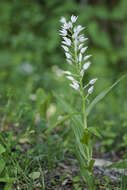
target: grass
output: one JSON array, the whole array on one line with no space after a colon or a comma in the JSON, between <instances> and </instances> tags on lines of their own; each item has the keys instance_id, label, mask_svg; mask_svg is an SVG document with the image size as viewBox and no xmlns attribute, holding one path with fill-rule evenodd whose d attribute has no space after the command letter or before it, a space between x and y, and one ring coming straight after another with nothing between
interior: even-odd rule
<instances>
[{"instance_id":1,"label":"grass","mask_svg":"<svg viewBox=\"0 0 127 190\"><path fill-rule=\"evenodd\" d=\"M22 87L20 93L12 88L10 88L1 94L0 119L0 188L4 190L38 190L42 189L49 190L47 189L57 190L64 189L81 190L86 187L80 176L79 167L75 159L74 138L73 134L70 128L70 117L73 115L74 121L79 120L77 113L72 110L70 106L68 108L68 101L72 106L76 105L78 111L79 104L74 103L78 101L72 92L65 94L65 101L61 100L63 105L61 108L61 103L53 93L48 93L43 89L38 89L34 91L25 88L25 94L22 94ZM94 148L93 154L97 157L107 159L105 154L109 152L114 152L114 155L118 155L116 160L125 159L126 157L126 112L122 112L119 116L118 120L111 118L106 117L103 124L101 120L101 134L103 138L101 138L97 135L93 136ZM126 190L126 176L121 177L121 182L117 184L111 184L109 179L105 176L105 178L97 179L96 180L97 189L109 189ZM93 114L90 122L89 120L91 131L93 126L99 128L96 124L100 125L95 119L98 114L96 110L93 110ZM109 154L108 159L112 160L116 157ZM120 121L119 125L117 128L118 121ZM70 102L70 96L73 97ZM62 117L57 120L58 116ZM33 85L30 84L26 87ZM31 94L33 98L31 100ZM103 116L99 114L100 117Z\"/></svg>"},{"instance_id":2,"label":"grass","mask_svg":"<svg viewBox=\"0 0 127 190\"><path fill-rule=\"evenodd\" d=\"M0 188L4 190L32 190L36 189L40 190L42 189L46 190L51 189L70 189L81 190L86 187L84 183L81 179L79 171L79 167L74 157L73 135L69 129L69 122L65 121L57 125L53 130L53 131L47 134L47 130L49 125L49 118L46 120L39 117L38 113L35 108L35 103L28 102L24 107L21 103L15 107L15 100L12 96L8 98L7 103L1 109L1 119L3 119L1 123L0 140ZM99 189L113 188L121 190L126 190L126 177L123 176L121 179L121 183L116 186L110 184L110 180L105 177L104 181L101 179L96 182L98 184L97 187ZM104 153L99 152L98 158ZM15 109L11 109L12 106ZM16 111L19 110L19 113ZM16 114L16 118L14 117Z\"/></svg>"},{"instance_id":3,"label":"grass","mask_svg":"<svg viewBox=\"0 0 127 190\"><path fill-rule=\"evenodd\" d=\"M2 135L6 136L8 140L4 143L3 152L1 147L1 157L4 161L6 166L4 167L0 177L0 184L1 189L26 190L32 190L36 189L41 190L41 189L45 190L52 189L70 189L81 190L85 188L85 185L81 179L79 171L79 167L76 160L74 159L74 155L67 148L66 153L62 144L62 140L60 141L59 137L54 134L52 135L52 139L48 140L47 138L43 137L40 142L39 135L30 135L25 138L21 138L15 143L16 136L11 132L7 133L4 132ZM115 184L110 184L110 179L106 176L100 180L96 180L97 188L100 189L113 189L126 190L126 176L121 177L121 183ZM43 143L45 140L45 144ZM117 185L117 187L114 186ZM44 136L45 132L43 135Z\"/></svg>"}]
</instances>

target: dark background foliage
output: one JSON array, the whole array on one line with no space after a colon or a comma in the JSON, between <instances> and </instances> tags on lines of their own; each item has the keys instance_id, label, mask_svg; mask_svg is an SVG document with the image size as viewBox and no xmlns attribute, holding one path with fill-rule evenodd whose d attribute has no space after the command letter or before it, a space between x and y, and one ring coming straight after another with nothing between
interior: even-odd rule
<instances>
[{"instance_id":1,"label":"dark background foliage","mask_svg":"<svg viewBox=\"0 0 127 190\"><path fill-rule=\"evenodd\" d=\"M85 34L89 39L89 52L93 55L91 60L92 64L85 79L88 79L92 77L98 77L98 81L94 93L90 99L91 99L101 91L108 87L127 71L127 0L121 0L66 0L62 1L58 0L6 0L1 0L0 3L0 82L0 105L6 105L11 90L12 97L11 95L12 101L8 108L10 112L5 107L1 109L1 115L7 114L8 116L7 122L16 121L15 116L19 119L23 118L28 125L32 125L33 120L31 120L33 112L36 112L35 105L29 99L30 94L36 94L37 88L43 88L46 94L41 92L44 97L53 90L59 91L67 96L72 96L72 90L66 94L69 89L66 84L66 82L63 78L59 76L59 69L67 68L63 52L60 46L60 38L59 33L60 25L59 21L61 16L68 18L73 14L78 15L79 17L79 23L86 27ZM95 126L99 127L104 137L102 151L109 150L116 142L118 145L117 149L127 144L126 130L127 124L127 79L124 79L105 99L104 101L98 104L89 118L89 125ZM20 114L21 110L26 111L24 115ZM46 113L42 112L45 120ZM44 106L48 107L50 103L49 103ZM40 112L41 108L37 106Z\"/></svg>"}]
</instances>

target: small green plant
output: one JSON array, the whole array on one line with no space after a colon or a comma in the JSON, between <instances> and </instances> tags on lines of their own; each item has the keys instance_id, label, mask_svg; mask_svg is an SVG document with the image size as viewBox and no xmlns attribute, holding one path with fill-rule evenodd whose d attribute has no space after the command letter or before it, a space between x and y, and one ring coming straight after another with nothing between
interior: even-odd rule
<instances>
[{"instance_id":1,"label":"small green plant","mask_svg":"<svg viewBox=\"0 0 127 190\"><path fill-rule=\"evenodd\" d=\"M92 94L94 89L94 85L97 80L97 78L95 78L91 79L88 83L84 83L85 76L86 74L86 70L90 67L91 63L91 62L87 60L92 56L90 55L83 55L85 54L88 47L83 45L85 41L86 43L87 38L85 38L83 34L79 34L81 33L81 31L85 28L80 25L76 25L77 17L73 15L72 15L70 20L68 23L64 17L61 18L62 28L60 31L60 35L61 35L63 39L62 44L62 48L64 49L67 63L70 65L70 69L66 71L63 71L63 74L65 74L67 79L69 79L70 83L69 85L75 90L77 94L81 99L82 104L81 102L82 107L81 112L77 113L77 111L71 107L63 100L62 101L60 96L57 96L58 100L63 104L63 109L64 109L69 112L70 115L72 119L73 124L72 128L75 136L76 151L75 151L79 162L81 174L83 179L88 186L90 190L94 190L96 189L95 184L95 180L92 171L94 164L95 160L92 157L92 144L91 139L92 135L100 136L96 128L88 127L87 122L87 117L92 109L94 105L102 99L121 79L114 83L109 89L102 92L87 106L88 97Z\"/></svg>"},{"instance_id":2,"label":"small green plant","mask_svg":"<svg viewBox=\"0 0 127 190\"><path fill-rule=\"evenodd\" d=\"M7 151L1 143L0 145L0 189L2 188L4 190L11 190L12 185L15 179L11 177L10 178L10 173L9 169L12 169L8 167L8 169L6 165L7 165L7 161L6 156L8 159L8 155Z\"/></svg>"}]
</instances>

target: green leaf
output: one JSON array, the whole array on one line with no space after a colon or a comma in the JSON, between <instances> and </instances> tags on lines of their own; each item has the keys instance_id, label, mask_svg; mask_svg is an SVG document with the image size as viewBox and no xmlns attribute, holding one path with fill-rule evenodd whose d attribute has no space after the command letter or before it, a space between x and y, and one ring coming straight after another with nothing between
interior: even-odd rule
<instances>
[{"instance_id":1,"label":"green leaf","mask_svg":"<svg viewBox=\"0 0 127 190\"><path fill-rule=\"evenodd\" d=\"M6 183L4 187L4 190L11 190L13 183Z\"/></svg>"},{"instance_id":2,"label":"green leaf","mask_svg":"<svg viewBox=\"0 0 127 190\"><path fill-rule=\"evenodd\" d=\"M99 24L96 22L93 21L89 23L88 26L88 30L91 38L96 45L101 47L104 48L109 49L109 47L112 47L111 40L109 34L104 31L100 29Z\"/></svg>"},{"instance_id":3,"label":"green leaf","mask_svg":"<svg viewBox=\"0 0 127 190\"><path fill-rule=\"evenodd\" d=\"M68 114L62 117L63 118L59 120L53 125L46 130L46 134L49 134L55 127L59 125L65 121L69 119L73 116L79 113L76 112L74 113Z\"/></svg>"},{"instance_id":4,"label":"green leaf","mask_svg":"<svg viewBox=\"0 0 127 190\"><path fill-rule=\"evenodd\" d=\"M0 144L0 154L4 153L6 151L4 147Z\"/></svg>"},{"instance_id":5,"label":"green leaf","mask_svg":"<svg viewBox=\"0 0 127 190\"><path fill-rule=\"evenodd\" d=\"M100 138L102 137L99 131L96 127L88 127L88 131L94 135Z\"/></svg>"},{"instance_id":6,"label":"green leaf","mask_svg":"<svg viewBox=\"0 0 127 190\"><path fill-rule=\"evenodd\" d=\"M5 161L2 159L0 159L0 175L1 173L5 167Z\"/></svg>"},{"instance_id":7,"label":"green leaf","mask_svg":"<svg viewBox=\"0 0 127 190\"><path fill-rule=\"evenodd\" d=\"M127 1L126 0L122 0L118 2L120 3L116 6L114 6L116 7L112 10L111 15L112 20L122 20L126 19L126 14L127 16L126 12L127 14L126 6L127 8Z\"/></svg>"},{"instance_id":8,"label":"green leaf","mask_svg":"<svg viewBox=\"0 0 127 190\"><path fill-rule=\"evenodd\" d=\"M45 116L46 118L46 113L49 106L49 105L51 98L51 94L47 94L42 88L38 88L40 89L37 89L36 94L36 106L38 110L41 115L41 116Z\"/></svg>"},{"instance_id":9,"label":"green leaf","mask_svg":"<svg viewBox=\"0 0 127 190\"><path fill-rule=\"evenodd\" d=\"M34 180L39 178L40 176L40 172L31 172L33 173L29 174L29 177L33 179Z\"/></svg>"},{"instance_id":10,"label":"green leaf","mask_svg":"<svg viewBox=\"0 0 127 190\"><path fill-rule=\"evenodd\" d=\"M6 176L7 177L4 177L0 178L0 182L9 183L11 183L15 181L15 178L11 178Z\"/></svg>"},{"instance_id":11,"label":"green leaf","mask_svg":"<svg viewBox=\"0 0 127 190\"><path fill-rule=\"evenodd\" d=\"M83 137L81 138L81 142L87 146L89 145L91 135L88 130L85 130L83 134Z\"/></svg>"},{"instance_id":12,"label":"green leaf","mask_svg":"<svg viewBox=\"0 0 127 190\"><path fill-rule=\"evenodd\" d=\"M127 143L127 134L124 134L123 136L123 140L126 145Z\"/></svg>"},{"instance_id":13,"label":"green leaf","mask_svg":"<svg viewBox=\"0 0 127 190\"><path fill-rule=\"evenodd\" d=\"M88 169L90 173L91 172L92 172L93 167L95 162L95 160L91 159L93 160L90 160Z\"/></svg>"},{"instance_id":14,"label":"green leaf","mask_svg":"<svg viewBox=\"0 0 127 190\"><path fill-rule=\"evenodd\" d=\"M119 78L121 79L119 79L111 86L107 89L103 91L98 95L95 97L95 98L90 104L87 108L86 111L86 115L88 116L95 105L103 99L116 85L127 76L126 74L121 77Z\"/></svg>"},{"instance_id":15,"label":"green leaf","mask_svg":"<svg viewBox=\"0 0 127 190\"><path fill-rule=\"evenodd\" d=\"M110 18L110 14L109 11L106 6L100 5L99 7L99 5L95 7L95 13L96 17L100 18L101 19L109 19Z\"/></svg>"},{"instance_id":16,"label":"green leaf","mask_svg":"<svg viewBox=\"0 0 127 190\"><path fill-rule=\"evenodd\" d=\"M75 176L77 177L73 177L72 181L75 182L79 182L81 180L79 176Z\"/></svg>"},{"instance_id":17,"label":"green leaf","mask_svg":"<svg viewBox=\"0 0 127 190\"><path fill-rule=\"evenodd\" d=\"M44 102L47 96L46 95L45 91L41 88L39 88L38 90L37 88L36 94L37 102L41 103L45 103Z\"/></svg>"},{"instance_id":18,"label":"green leaf","mask_svg":"<svg viewBox=\"0 0 127 190\"><path fill-rule=\"evenodd\" d=\"M117 162L112 164L106 167L108 168L112 168L125 169L127 168L127 160L122 160L124 161Z\"/></svg>"},{"instance_id":19,"label":"green leaf","mask_svg":"<svg viewBox=\"0 0 127 190\"><path fill-rule=\"evenodd\" d=\"M107 139L102 141L102 145L111 146L113 144L114 140L112 139Z\"/></svg>"},{"instance_id":20,"label":"green leaf","mask_svg":"<svg viewBox=\"0 0 127 190\"><path fill-rule=\"evenodd\" d=\"M76 116L78 115L73 115L75 116L71 117L72 123L71 127L75 136L76 141L75 143L77 150L77 156L79 159L81 163L81 160L83 160L83 165L85 164L84 161L84 159L88 159L86 157L86 152L85 154L86 149L84 145L81 142L82 135L84 131L84 126L82 122L81 116L80 115ZM64 111L68 113L74 113L76 110L63 99L63 97L60 97L62 96L56 94L54 91L53 94L56 98L57 99L59 104L61 104L63 111Z\"/></svg>"}]
</instances>

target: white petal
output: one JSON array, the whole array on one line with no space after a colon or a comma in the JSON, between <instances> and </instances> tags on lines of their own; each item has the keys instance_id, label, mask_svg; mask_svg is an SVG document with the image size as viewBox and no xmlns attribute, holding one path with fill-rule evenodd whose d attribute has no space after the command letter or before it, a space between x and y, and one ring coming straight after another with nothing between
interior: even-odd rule
<instances>
[{"instance_id":1,"label":"white petal","mask_svg":"<svg viewBox=\"0 0 127 190\"><path fill-rule=\"evenodd\" d=\"M64 24L66 23L66 18L65 17L61 17L60 22Z\"/></svg>"},{"instance_id":2,"label":"white petal","mask_svg":"<svg viewBox=\"0 0 127 190\"><path fill-rule=\"evenodd\" d=\"M84 69L82 69L80 73L80 76L83 77L84 73Z\"/></svg>"},{"instance_id":3,"label":"white petal","mask_svg":"<svg viewBox=\"0 0 127 190\"><path fill-rule=\"evenodd\" d=\"M76 90L80 89L79 88L79 84L76 82L75 82L72 84L69 85Z\"/></svg>"},{"instance_id":4,"label":"white petal","mask_svg":"<svg viewBox=\"0 0 127 190\"><path fill-rule=\"evenodd\" d=\"M79 62L83 61L82 60L82 54L80 52L79 57Z\"/></svg>"},{"instance_id":5,"label":"white petal","mask_svg":"<svg viewBox=\"0 0 127 190\"><path fill-rule=\"evenodd\" d=\"M68 23L64 23L63 27L62 25L63 29L67 30L69 28Z\"/></svg>"},{"instance_id":6,"label":"white petal","mask_svg":"<svg viewBox=\"0 0 127 190\"><path fill-rule=\"evenodd\" d=\"M67 52L69 51L68 47L63 45L62 44L62 48Z\"/></svg>"},{"instance_id":7,"label":"white petal","mask_svg":"<svg viewBox=\"0 0 127 190\"><path fill-rule=\"evenodd\" d=\"M68 41L63 41L61 42L67 46L70 46L71 45L69 41L67 42Z\"/></svg>"},{"instance_id":8,"label":"white petal","mask_svg":"<svg viewBox=\"0 0 127 190\"><path fill-rule=\"evenodd\" d=\"M70 59L71 57L71 55L70 54L66 52L65 54L67 59Z\"/></svg>"},{"instance_id":9,"label":"white petal","mask_svg":"<svg viewBox=\"0 0 127 190\"><path fill-rule=\"evenodd\" d=\"M65 36L67 36L67 31L65 29L61 29L63 30L60 30L60 35Z\"/></svg>"},{"instance_id":10,"label":"white petal","mask_svg":"<svg viewBox=\"0 0 127 190\"><path fill-rule=\"evenodd\" d=\"M83 46L84 44L83 43L79 45L78 49L80 50Z\"/></svg>"},{"instance_id":11,"label":"white petal","mask_svg":"<svg viewBox=\"0 0 127 190\"><path fill-rule=\"evenodd\" d=\"M87 62L83 65L83 69L86 70L88 69L91 64L91 62L87 61L89 62Z\"/></svg>"},{"instance_id":12,"label":"white petal","mask_svg":"<svg viewBox=\"0 0 127 190\"><path fill-rule=\"evenodd\" d=\"M70 75L73 74L69 71L61 71L65 74Z\"/></svg>"},{"instance_id":13,"label":"white petal","mask_svg":"<svg viewBox=\"0 0 127 190\"><path fill-rule=\"evenodd\" d=\"M85 38L83 34L78 37L79 41L79 42L83 42L89 39L87 38Z\"/></svg>"},{"instance_id":14,"label":"white petal","mask_svg":"<svg viewBox=\"0 0 127 190\"><path fill-rule=\"evenodd\" d=\"M86 40L82 35L79 39L79 42L84 42Z\"/></svg>"},{"instance_id":15,"label":"white petal","mask_svg":"<svg viewBox=\"0 0 127 190\"><path fill-rule=\"evenodd\" d=\"M76 32L78 34L85 28L80 25L79 25L75 27L74 28L74 34Z\"/></svg>"},{"instance_id":16,"label":"white petal","mask_svg":"<svg viewBox=\"0 0 127 190\"><path fill-rule=\"evenodd\" d=\"M91 79L89 83L91 85L93 85L97 80L97 78L93 78L95 79Z\"/></svg>"},{"instance_id":17,"label":"white petal","mask_svg":"<svg viewBox=\"0 0 127 190\"><path fill-rule=\"evenodd\" d=\"M68 29L71 28L72 28L73 24L72 26L72 22L68 22Z\"/></svg>"},{"instance_id":18,"label":"white petal","mask_svg":"<svg viewBox=\"0 0 127 190\"><path fill-rule=\"evenodd\" d=\"M74 40L75 50L77 50L77 48L78 40L76 39Z\"/></svg>"},{"instance_id":19,"label":"white petal","mask_svg":"<svg viewBox=\"0 0 127 190\"><path fill-rule=\"evenodd\" d=\"M84 59L85 61L89 59L92 55L88 55L84 57Z\"/></svg>"},{"instance_id":20,"label":"white petal","mask_svg":"<svg viewBox=\"0 0 127 190\"><path fill-rule=\"evenodd\" d=\"M69 46L67 42L66 41L62 41L62 44L64 44L68 46Z\"/></svg>"},{"instance_id":21,"label":"white petal","mask_svg":"<svg viewBox=\"0 0 127 190\"><path fill-rule=\"evenodd\" d=\"M73 40L74 39L76 39L78 35L76 32L72 35Z\"/></svg>"},{"instance_id":22,"label":"white petal","mask_svg":"<svg viewBox=\"0 0 127 190\"><path fill-rule=\"evenodd\" d=\"M82 47L81 52L82 54L86 51L88 47L87 46L83 48Z\"/></svg>"},{"instance_id":23,"label":"white petal","mask_svg":"<svg viewBox=\"0 0 127 190\"><path fill-rule=\"evenodd\" d=\"M72 81L75 81L73 77L71 76L67 76L65 77Z\"/></svg>"},{"instance_id":24,"label":"white petal","mask_svg":"<svg viewBox=\"0 0 127 190\"><path fill-rule=\"evenodd\" d=\"M67 63L71 65L72 65L72 61L68 59L66 59Z\"/></svg>"},{"instance_id":25,"label":"white petal","mask_svg":"<svg viewBox=\"0 0 127 190\"><path fill-rule=\"evenodd\" d=\"M77 15L77 17L73 15L72 14L71 19L72 23L75 23L78 17Z\"/></svg>"},{"instance_id":26,"label":"white petal","mask_svg":"<svg viewBox=\"0 0 127 190\"><path fill-rule=\"evenodd\" d=\"M62 25L63 29L67 29L72 28L72 22L67 22L69 23L64 23L63 27Z\"/></svg>"},{"instance_id":27,"label":"white petal","mask_svg":"<svg viewBox=\"0 0 127 190\"><path fill-rule=\"evenodd\" d=\"M71 44L71 40L69 38L65 37L62 38L65 40L66 45L70 46Z\"/></svg>"},{"instance_id":28,"label":"white petal","mask_svg":"<svg viewBox=\"0 0 127 190\"><path fill-rule=\"evenodd\" d=\"M88 94L92 94L94 87L95 86L91 86L88 90Z\"/></svg>"}]
</instances>

